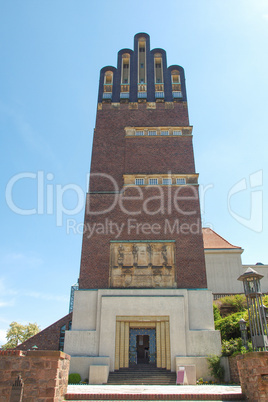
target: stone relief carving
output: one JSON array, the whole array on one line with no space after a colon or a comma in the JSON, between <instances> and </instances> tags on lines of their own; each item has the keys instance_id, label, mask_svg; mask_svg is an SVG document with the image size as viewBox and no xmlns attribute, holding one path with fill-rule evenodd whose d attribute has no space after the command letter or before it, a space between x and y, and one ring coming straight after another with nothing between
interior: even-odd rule
<instances>
[{"instance_id":1,"label":"stone relief carving","mask_svg":"<svg viewBox=\"0 0 268 402\"><path fill-rule=\"evenodd\" d=\"M119 243L111 243L110 250L110 287L117 287L176 287L175 280L175 244L172 242L123 242Z\"/></svg>"},{"instance_id":2,"label":"stone relief carving","mask_svg":"<svg viewBox=\"0 0 268 402\"><path fill-rule=\"evenodd\" d=\"M138 260L138 255L139 247L135 244L134 243L132 247L133 261L133 266L137 266Z\"/></svg>"},{"instance_id":3,"label":"stone relief carving","mask_svg":"<svg viewBox=\"0 0 268 402\"><path fill-rule=\"evenodd\" d=\"M163 265L164 265L166 266L168 262L167 255L167 249L166 245L163 245L162 247L161 254L162 252L163 261Z\"/></svg>"},{"instance_id":4,"label":"stone relief carving","mask_svg":"<svg viewBox=\"0 0 268 402\"><path fill-rule=\"evenodd\" d=\"M121 266L122 266L124 261L124 248L122 244L120 244L118 248L118 259L117 257L118 265Z\"/></svg>"},{"instance_id":5,"label":"stone relief carving","mask_svg":"<svg viewBox=\"0 0 268 402\"><path fill-rule=\"evenodd\" d=\"M147 250L149 258L149 261L148 266L152 266L152 260L153 250L153 246L149 243L147 246Z\"/></svg>"}]
</instances>

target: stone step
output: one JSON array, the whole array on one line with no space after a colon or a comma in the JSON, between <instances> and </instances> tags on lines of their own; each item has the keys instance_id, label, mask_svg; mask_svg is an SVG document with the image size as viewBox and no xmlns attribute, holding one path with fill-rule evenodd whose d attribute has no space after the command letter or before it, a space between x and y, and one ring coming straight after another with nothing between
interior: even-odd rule
<instances>
[{"instance_id":1,"label":"stone step","mask_svg":"<svg viewBox=\"0 0 268 402\"><path fill-rule=\"evenodd\" d=\"M208 400L213 401L241 401L246 399L244 395L241 392L241 386L225 385L198 385L188 386L168 385L164 386L156 384L157 385L134 385L133 383L130 385L111 385L107 384L103 385L69 385L64 399L70 401L108 401L112 402L135 401L143 402L160 401L182 401L186 400L199 401L204 401Z\"/></svg>"},{"instance_id":2,"label":"stone step","mask_svg":"<svg viewBox=\"0 0 268 402\"><path fill-rule=\"evenodd\" d=\"M127 385L131 384L136 385L176 385L176 375L168 370L160 368L156 368L155 366L151 366L147 365L138 365L134 367L120 369L109 374L108 385Z\"/></svg>"},{"instance_id":3,"label":"stone step","mask_svg":"<svg viewBox=\"0 0 268 402\"><path fill-rule=\"evenodd\" d=\"M226 401L230 402L235 401L241 402L246 400L245 396L242 394L192 394L187 393L183 394L165 394L157 395L153 394L149 395L145 394L115 394L94 394L96 395L88 394L65 394L65 401L82 402L96 401L101 402L107 401L114 402L124 401L141 402L164 401L190 401L206 401L208 400L212 402L215 401Z\"/></svg>"}]
</instances>

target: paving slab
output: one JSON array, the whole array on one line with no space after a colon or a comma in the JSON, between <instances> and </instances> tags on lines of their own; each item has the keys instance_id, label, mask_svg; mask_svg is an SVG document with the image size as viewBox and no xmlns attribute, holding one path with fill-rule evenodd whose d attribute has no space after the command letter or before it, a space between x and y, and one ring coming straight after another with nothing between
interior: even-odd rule
<instances>
[{"instance_id":1,"label":"paving slab","mask_svg":"<svg viewBox=\"0 0 268 402\"><path fill-rule=\"evenodd\" d=\"M133 401L137 400L142 401L143 399L147 401L160 400L164 401L175 400L187 400L202 401L207 400L214 401L234 401L232 400L240 401L244 399L240 386L234 385L200 385L188 386L178 385L174 386L158 385L69 385L67 391L66 400L83 400L114 401L121 401L126 400Z\"/></svg>"},{"instance_id":2,"label":"paving slab","mask_svg":"<svg viewBox=\"0 0 268 402\"><path fill-rule=\"evenodd\" d=\"M68 385L67 393L72 393L98 394L96 393L105 394L128 394L132 393L137 394L230 394L241 394L241 387L237 385L195 385L191 386L183 385L175 385L177 386L169 385L102 385Z\"/></svg>"}]
</instances>

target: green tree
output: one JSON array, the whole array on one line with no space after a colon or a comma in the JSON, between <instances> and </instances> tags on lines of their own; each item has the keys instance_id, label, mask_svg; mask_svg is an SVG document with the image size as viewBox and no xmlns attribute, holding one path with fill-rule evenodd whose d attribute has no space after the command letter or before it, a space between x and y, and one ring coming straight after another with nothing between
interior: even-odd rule
<instances>
[{"instance_id":1,"label":"green tree","mask_svg":"<svg viewBox=\"0 0 268 402\"><path fill-rule=\"evenodd\" d=\"M9 326L10 328L7 332L6 336L7 340L6 344L2 345L2 349L4 350L8 349L12 349L16 347L20 344L39 332L40 332L40 330L39 326L35 323L30 323L27 325L23 325L16 322L12 322Z\"/></svg>"}]
</instances>

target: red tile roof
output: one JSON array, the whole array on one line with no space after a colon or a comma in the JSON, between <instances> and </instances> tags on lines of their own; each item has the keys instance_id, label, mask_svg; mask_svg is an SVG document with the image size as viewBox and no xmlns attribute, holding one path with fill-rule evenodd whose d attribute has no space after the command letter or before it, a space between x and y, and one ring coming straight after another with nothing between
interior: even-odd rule
<instances>
[{"instance_id":1,"label":"red tile roof","mask_svg":"<svg viewBox=\"0 0 268 402\"><path fill-rule=\"evenodd\" d=\"M203 228L202 231L203 231L204 249L241 249L241 247L235 246L230 243L211 229L209 228Z\"/></svg>"}]
</instances>

